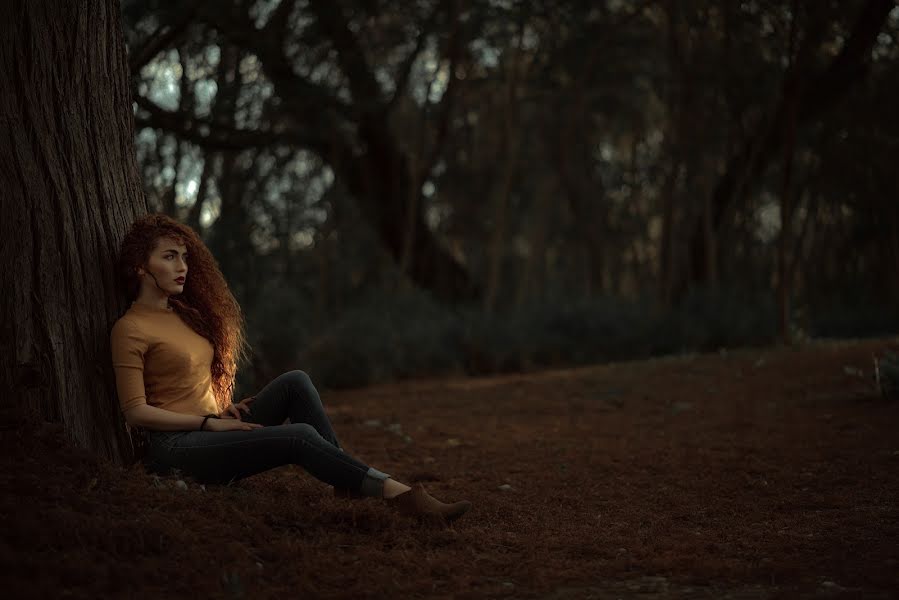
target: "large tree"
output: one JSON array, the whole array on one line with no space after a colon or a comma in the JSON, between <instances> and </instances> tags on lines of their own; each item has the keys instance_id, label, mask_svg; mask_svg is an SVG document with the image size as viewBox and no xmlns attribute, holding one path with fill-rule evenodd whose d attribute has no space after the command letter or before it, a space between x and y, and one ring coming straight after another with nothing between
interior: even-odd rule
<instances>
[{"instance_id":1,"label":"large tree","mask_svg":"<svg viewBox=\"0 0 899 600\"><path fill-rule=\"evenodd\" d=\"M0 160L2 259L5 269L0 318L4 331L0 341L0 378L4 401L32 409L45 419L62 423L68 436L77 444L117 461L133 458L133 446L118 409L108 343L110 327L125 307L115 278L114 263L119 242L134 217L147 211L134 153L134 129L128 63L117 1L59 2L48 0L12 0L3 3L4 32L0 39L0 74L4 83L0 101Z\"/></svg>"}]
</instances>

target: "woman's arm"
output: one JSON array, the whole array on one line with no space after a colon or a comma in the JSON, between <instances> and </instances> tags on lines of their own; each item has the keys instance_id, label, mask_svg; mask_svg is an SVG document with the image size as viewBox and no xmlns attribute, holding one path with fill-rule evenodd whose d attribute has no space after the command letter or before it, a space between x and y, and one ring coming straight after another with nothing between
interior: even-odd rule
<instances>
[{"instance_id":1,"label":"woman's arm","mask_svg":"<svg viewBox=\"0 0 899 600\"><path fill-rule=\"evenodd\" d=\"M129 425L143 427L147 429L165 431L187 431L198 430L203 421L204 417L176 412L145 404L140 404L124 411L124 416Z\"/></svg>"}]
</instances>

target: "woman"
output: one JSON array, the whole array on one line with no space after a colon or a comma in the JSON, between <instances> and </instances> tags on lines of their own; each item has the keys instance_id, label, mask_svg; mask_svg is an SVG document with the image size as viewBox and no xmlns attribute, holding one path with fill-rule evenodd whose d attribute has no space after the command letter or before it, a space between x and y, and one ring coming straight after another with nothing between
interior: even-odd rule
<instances>
[{"instance_id":1,"label":"woman","mask_svg":"<svg viewBox=\"0 0 899 600\"><path fill-rule=\"evenodd\" d=\"M255 395L232 405L231 398L237 365L246 357L243 317L212 255L194 230L163 214L149 214L135 221L122 242L118 267L132 305L111 330L111 352L120 406L127 422L149 431L149 448L145 463L150 470L165 473L175 468L201 482L224 484L286 464L298 464L317 478L334 486L334 494L343 497L379 497L403 513L451 522L469 510L470 502L443 503L431 497L420 483L409 487L343 451L310 378L299 369L276 377Z\"/></svg>"}]
</instances>

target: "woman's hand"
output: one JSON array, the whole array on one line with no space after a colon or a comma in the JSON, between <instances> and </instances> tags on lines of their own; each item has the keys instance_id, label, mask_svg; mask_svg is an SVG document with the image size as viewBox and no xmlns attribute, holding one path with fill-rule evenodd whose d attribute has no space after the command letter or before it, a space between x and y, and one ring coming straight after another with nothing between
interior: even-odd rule
<instances>
[{"instance_id":1,"label":"woman's hand","mask_svg":"<svg viewBox=\"0 0 899 600\"><path fill-rule=\"evenodd\" d=\"M221 431L244 430L250 430L263 427L265 425L249 422L243 422L242 420L231 417L229 418L222 418L218 419L212 418L206 420L205 431Z\"/></svg>"},{"instance_id":2,"label":"woman's hand","mask_svg":"<svg viewBox=\"0 0 899 600\"><path fill-rule=\"evenodd\" d=\"M234 418L242 421L242 417L240 413L241 410L249 414L250 410L249 403L255 400L255 396L251 396L229 406L226 410L221 413L220 418L225 419L230 419Z\"/></svg>"}]
</instances>

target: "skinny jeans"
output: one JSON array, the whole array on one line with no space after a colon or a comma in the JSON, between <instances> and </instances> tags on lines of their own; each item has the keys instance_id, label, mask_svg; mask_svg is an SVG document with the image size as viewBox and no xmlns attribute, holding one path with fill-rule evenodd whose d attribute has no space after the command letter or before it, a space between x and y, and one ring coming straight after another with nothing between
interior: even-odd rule
<instances>
[{"instance_id":1,"label":"skinny jeans","mask_svg":"<svg viewBox=\"0 0 899 600\"><path fill-rule=\"evenodd\" d=\"M370 466L343 451L323 407L320 397L309 376L304 371L294 370L279 375L261 390L249 405L250 412L241 411L242 421L262 424L261 428L217 432L211 431L149 431L149 448L143 464L153 473L167 474L176 469L202 483L225 484L287 464L297 464L318 479L339 489L353 491L366 496L383 497L383 482L391 476Z\"/></svg>"}]
</instances>

